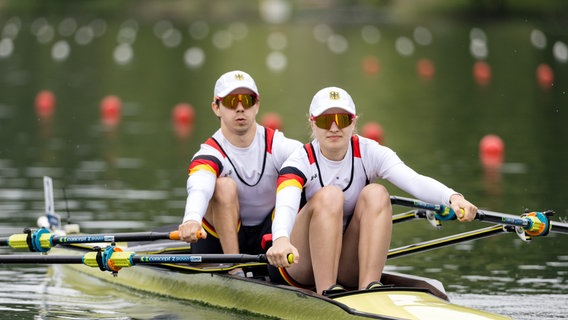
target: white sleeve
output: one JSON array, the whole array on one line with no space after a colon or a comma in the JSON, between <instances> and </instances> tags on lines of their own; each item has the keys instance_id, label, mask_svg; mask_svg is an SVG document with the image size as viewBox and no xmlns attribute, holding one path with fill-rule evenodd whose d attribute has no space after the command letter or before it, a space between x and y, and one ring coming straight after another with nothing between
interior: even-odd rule
<instances>
[{"instance_id":1,"label":"white sleeve","mask_svg":"<svg viewBox=\"0 0 568 320\"><path fill-rule=\"evenodd\" d=\"M273 240L283 237L289 238L294 226L295 220L297 216L302 196L302 191L306 182L306 171L301 170L305 165L304 161L307 162L306 153L300 145L284 163L279 171L279 176L277 182L277 187L275 209L275 215L272 227L272 234Z\"/></svg>"},{"instance_id":2,"label":"white sleeve","mask_svg":"<svg viewBox=\"0 0 568 320\"><path fill-rule=\"evenodd\" d=\"M360 137L361 142L365 144L363 159L367 159L365 167L369 168L370 179L373 180L378 177L385 179L392 183L404 191L423 201L439 204L449 205L449 200L451 195L457 193L440 182L432 178L420 174L415 171L404 163L392 149L378 144L374 141Z\"/></svg>"},{"instance_id":3,"label":"white sleeve","mask_svg":"<svg viewBox=\"0 0 568 320\"><path fill-rule=\"evenodd\" d=\"M187 190L188 196L186 200L185 210L183 222L190 220L196 221L200 223L205 215L209 203L214 191L216 180L216 176L211 172L204 170L200 170L188 176L187 183Z\"/></svg>"},{"instance_id":4,"label":"white sleeve","mask_svg":"<svg viewBox=\"0 0 568 320\"><path fill-rule=\"evenodd\" d=\"M384 178L411 195L423 201L439 204L449 205L450 196L457 193L452 189L446 186L440 182L432 178L419 174L412 169L401 162L400 163L388 169L384 176Z\"/></svg>"},{"instance_id":5,"label":"white sleeve","mask_svg":"<svg viewBox=\"0 0 568 320\"><path fill-rule=\"evenodd\" d=\"M278 191L276 200L274 220L272 226L272 233L273 241L281 237L290 237L299 208L302 189L293 186L289 186Z\"/></svg>"},{"instance_id":6,"label":"white sleeve","mask_svg":"<svg viewBox=\"0 0 568 320\"><path fill-rule=\"evenodd\" d=\"M299 148L304 144L296 140L285 137L283 133L277 130L274 136L273 149L273 153L277 163L280 165L282 165L286 159L287 160L294 151Z\"/></svg>"}]
</instances>

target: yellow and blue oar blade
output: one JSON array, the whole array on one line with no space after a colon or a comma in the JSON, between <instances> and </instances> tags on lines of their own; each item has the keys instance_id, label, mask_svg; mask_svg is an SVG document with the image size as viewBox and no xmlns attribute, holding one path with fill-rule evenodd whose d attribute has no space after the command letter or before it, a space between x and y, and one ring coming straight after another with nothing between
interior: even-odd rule
<instances>
[{"instance_id":1,"label":"yellow and blue oar blade","mask_svg":"<svg viewBox=\"0 0 568 320\"><path fill-rule=\"evenodd\" d=\"M95 243L108 242L149 241L169 239L172 240L180 240L178 231L166 232L154 232L156 231L110 234L74 235L64 236L53 233L44 228L33 230L26 228L22 234L15 234L4 238L0 238L0 246L8 246L17 249L28 249L33 252L47 252L54 246L60 244Z\"/></svg>"}]
</instances>

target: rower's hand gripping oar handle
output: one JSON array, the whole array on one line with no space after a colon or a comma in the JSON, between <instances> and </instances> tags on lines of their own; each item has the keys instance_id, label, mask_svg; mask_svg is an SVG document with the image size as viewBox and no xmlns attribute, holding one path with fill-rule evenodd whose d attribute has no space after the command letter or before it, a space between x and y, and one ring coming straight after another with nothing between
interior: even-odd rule
<instances>
[{"instance_id":1,"label":"rower's hand gripping oar handle","mask_svg":"<svg viewBox=\"0 0 568 320\"><path fill-rule=\"evenodd\" d=\"M287 256L287 260L290 265L292 265L294 262L294 254L290 253Z\"/></svg>"},{"instance_id":2,"label":"rower's hand gripping oar handle","mask_svg":"<svg viewBox=\"0 0 568 320\"><path fill-rule=\"evenodd\" d=\"M294 264L294 261L295 257L293 253L288 253L287 256L287 261L289 264L290 265ZM261 254L260 257L261 257L260 259L262 262L269 263L269 261L266 255L267 254Z\"/></svg>"}]
</instances>

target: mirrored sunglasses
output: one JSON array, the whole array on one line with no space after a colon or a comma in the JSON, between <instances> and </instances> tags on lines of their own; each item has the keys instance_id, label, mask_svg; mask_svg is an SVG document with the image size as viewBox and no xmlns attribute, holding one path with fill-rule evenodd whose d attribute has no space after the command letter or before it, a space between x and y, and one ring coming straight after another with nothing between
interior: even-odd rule
<instances>
[{"instance_id":1,"label":"mirrored sunglasses","mask_svg":"<svg viewBox=\"0 0 568 320\"><path fill-rule=\"evenodd\" d=\"M311 119L315 122L316 126L322 129L329 130L333 122L335 122L338 128L342 129L351 125L355 117L355 114L343 113L338 113L334 114L326 114L320 115L316 117L312 116Z\"/></svg>"},{"instance_id":2,"label":"mirrored sunglasses","mask_svg":"<svg viewBox=\"0 0 568 320\"><path fill-rule=\"evenodd\" d=\"M222 98L218 98L217 101L221 101L221 102L226 108L233 109L237 108L239 101L243 106L246 110L247 109L255 105L257 101L257 96L254 94L229 94Z\"/></svg>"}]
</instances>

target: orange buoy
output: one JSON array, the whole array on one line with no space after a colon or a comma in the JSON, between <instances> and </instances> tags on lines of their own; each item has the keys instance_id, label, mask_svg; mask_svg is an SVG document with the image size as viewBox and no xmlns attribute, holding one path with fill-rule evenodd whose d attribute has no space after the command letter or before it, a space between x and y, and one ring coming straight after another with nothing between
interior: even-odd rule
<instances>
[{"instance_id":1,"label":"orange buoy","mask_svg":"<svg viewBox=\"0 0 568 320\"><path fill-rule=\"evenodd\" d=\"M503 140L498 136L494 134L489 134L480 139L479 147L480 159L484 167L499 167L502 165L504 158L504 148L505 148Z\"/></svg>"},{"instance_id":2,"label":"orange buoy","mask_svg":"<svg viewBox=\"0 0 568 320\"><path fill-rule=\"evenodd\" d=\"M363 70L365 74L370 75L377 75L380 71L380 64L378 58L377 58L373 56L368 56L364 58L363 57L362 66Z\"/></svg>"},{"instance_id":3,"label":"orange buoy","mask_svg":"<svg viewBox=\"0 0 568 320\"><path fill-rule=\"evenodd\" d=\"M47 118L52 116L54 112L55 106L56 101L55 96L52 91L46 90L42 90L36 95L35 100L35 110L37 115L42 118Z\"/></svg>"},{"instance_id":4,"label":"orange buoy","mask_svg":"<svg viewBox=\"0 0 568 320\"><path fill-rule=\"evenodd\" d=\"M178 103L174 108L172 112L172 120L175 132L177 137L182 138L187 138L192 134L194 126L195 116L195 111L192 105L185 103Z\"/></svg>"},{"instance_id":5,"label":"orange buoy","mask_svg":"<svg viewBox=\"0 0 568 320\"><path fill-rule=\"evenodd\" d=\"M269 112L264 114L261 118L261 125L266 126L264 127L270 128L274 130L279 130L281 131L283 127L282 122L281 116L278 114L273 112Z\"/></svg>"},{"instance_id":6,"label":"orange buoy","mask_svg":"<svg viewBox=\"0 0 568 320\"><path fill-rule=\"evenodd\" d=\"M536 74L537 80L541 88L546 90L551 88L553 86L554 78L554 72L550 66L544 63L542 63L537 67Z\"/></svg>"},{"instance_id":7,"label":"orange buoy","mask_svg":"<svg viewBox=\"0 0 568 320\"><path fill-rule=\"evenodd\" d=\"M175 124L182 125L193 125L195 116L195 112L193 106L187 103L178 103L174 108L172 112L172 117Z\"/></svg>"},{"instance_id":8,"label":"orange buoy","mask_svg":"<svg viewBox=\"0 0 568 320\"><path fill-rule=\"evenodd\" d=\"M121 120L122 102L120 98L114 95L109 95L104 97L100 105L102 123L109 126L114 126L118 124Z\"/></svg>"},{"instance_id":9,"label":"orange buoy","mask_svg":"<svg viewBox=\"0 0 568 320\"><path fill-rule=\"evenodd\" d=\"M424 59L420 59L417 63L417 72L421 79L429 80L433 78L435 74L435 68L433 64L429 59L423 58Z\"/></svg>"},{"instance_id":10,"label":"orange buoy","mask_svg":"<svg viewBox=\"0 0 568 320\"><path fill-rule=\"evenodd\" d=\"M382 126L375 122L369 122L362 126L361 132L362 136L376 141L381 144L383 144L383 130Z\"/></svg>"},{"instance_id":11,"label":"orange buoy","mask_svg":"<svg viewBox=\"0 0 568 320\"><path fill-rule=\"evenodd\" d=\"M483 86L487 86L489 83L492 77L491 68L486 62L482 61L476 61L473 67L473 75L475 80L477 84Z\"/></svg>"}]
</instances>

